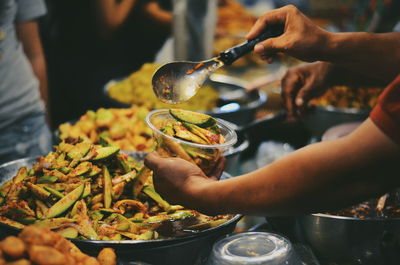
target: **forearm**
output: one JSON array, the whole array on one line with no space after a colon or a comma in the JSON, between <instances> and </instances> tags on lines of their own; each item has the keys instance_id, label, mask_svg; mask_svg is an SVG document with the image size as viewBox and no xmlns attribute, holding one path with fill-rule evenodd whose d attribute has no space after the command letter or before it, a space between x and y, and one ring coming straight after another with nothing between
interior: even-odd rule
<instances>
[{"instance_id":1,"label":"forearm","mask_svg":"<svg viewBox=\"0 0 400 265\"><path fill-rule=\"evenodd\" d=\"M120 1L112 0L96 0L96 11L99 28L100 33L104 36L108 36L110 35L123 24L130 13L135 6L137 0L124 0Z\"/></svg>"},{"instance_id":2,"label":"forearm","mask_svg":"<svg viewBox=\"0 0 400 265\"><path fill-rule=\"evenodd\" d=\"M345 68L353 72L381 80L384 82L388 82L394 79L395 76L399 74L400 64L400 33L385 33L381 34L357 32L358 33L330 33L326 45L323 49L321 60L326 61Z\"/></svg>"},{"instance_id":3,"label":"forearm","mask_svg":"<svg viewBox=\"0 0 400 265\"><path fill-rule=\"evenodd\" d=\"M364 128L350 136L334 141L320 143L308 146L266 167L246 175L214 183L210 182L198 187L202 195L194 206L201 211L214 214L226 212L259 215L275 215L304 213L332 209L350 204L378 194L391 187L396 180L392 172L396 172L396 164L391 157L395 152L398 156L398 150L392 142L378 131L368 134L365 127L371 127L370 120ZM383 141L379 141L375 144L366 144L380 136ZM381 180L386 176L386 181Z\"/></svg>"}]
</instances>

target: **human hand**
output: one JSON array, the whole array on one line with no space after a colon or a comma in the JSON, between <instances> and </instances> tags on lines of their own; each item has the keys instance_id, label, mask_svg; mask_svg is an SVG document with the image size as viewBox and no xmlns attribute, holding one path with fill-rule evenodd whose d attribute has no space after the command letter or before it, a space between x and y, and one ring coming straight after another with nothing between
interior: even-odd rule
<instances>
[{"instance_id":1,"label":"human hand","mask_svg":"<svg viewBox=\"0 0 400 265\"><path fill-rule=\"evenodd\" d=\"M317 26L294 6L292 5L288 5L281 8L270 11L262 15L256 22L245 38L252 39L256 37L264 31L266 27L273 25L284 25L284 33L277 37L268 39L257 44L254 48L254 52L260 55L262 59L267 60L270 64L273 60L273 56L278 52L284 52L298 59L309 62L319 60L324 56L324 50L326 47L330 33L322 29Z\"/></svg>"},{"instance_id":2,"label":"human hand","mask_svg":"<svg viewBox=\"0 0 400 265\"><path fill-rule=\"evenodd\" d=\"M283 102L287 110L289 118L295 118L301 116L303 116L307 109L308 102L313 98L317 97L323 94L329 86L329 75L333 68L333 65L325 62L318 62L299 66L289 69L281 80L282 94Z\"/></svg>"},{"instance_id":3,"label":"human hand","mask_svg":"<svg viewBox=\"0 0 400 265\"><path fill-rule=\"evenodd\" d=\"M221 174L224 167L224 158L218 163L211 176L207 177L199 167L185 160L178 158L163 158L156 152L152 152L145 157L145 165L153 171L153 180L156 190L166 199L170 202L184 204L196 208L196 202L202 195L201 190L211 183L217 180Z\"/></svg>"}]
</instances>

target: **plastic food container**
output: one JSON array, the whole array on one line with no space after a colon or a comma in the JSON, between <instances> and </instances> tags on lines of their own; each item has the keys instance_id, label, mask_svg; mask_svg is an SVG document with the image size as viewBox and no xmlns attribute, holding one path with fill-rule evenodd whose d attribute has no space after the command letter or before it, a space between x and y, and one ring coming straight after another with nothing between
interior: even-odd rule
<instances>
[{"instance_id":1,"label":"plastic food container","mask_svg":"<svg viewBox=\"0 0 400 265\"><path fill-rule=\"evenodd\" d=\"M245 232L243 233L239 233L228 236L216 242L214 245L207 264L208 265L277 265L301 265L300 261L295 253L289 240L284 237L277 234L265 232Z\"/></svg>"},{"instance_id":2,"label":"plastic food container","mask_svg":"<svg viewBox=\"0 0 400 265\"><path fill-rule=\"evenodd\" d=\"M176 121L170 114L168 109L161 109L159 110L155 110L149 113L146 118L146 122L153 131L153 136L157 144L156 149L160 155L166 157L175 156L193 162L199 166L206 174L210 173L226 149L232 147L237 141L237 135L233 128L230 127L227 123L220 119L217 119L217 125L225 139L225 143L213 145L209 145L194 143L170 136L160 131L161 128L170 123ZM196 158L189 154L199 154Z\"/></svg>"}]
</instances>

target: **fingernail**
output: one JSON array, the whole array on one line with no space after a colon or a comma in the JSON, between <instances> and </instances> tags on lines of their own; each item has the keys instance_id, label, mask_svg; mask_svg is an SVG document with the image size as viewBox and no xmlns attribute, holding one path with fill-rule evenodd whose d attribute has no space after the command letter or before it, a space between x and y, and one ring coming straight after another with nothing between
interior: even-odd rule
<instances>
[{"instance_id":1,"label":"fingernail","mask_svg":"<svg viewBox=\"0 0 400 265\"><path fill-rule=\"evenodd\" d=\"M254 47L254 51L257 53L263 53L264 51L264 46L262 44L258 44Z\"/></svg>"},{"instance_id":2,"label":"fingernail","mask_svg":"<svg viewBox=\"0 0 400 265\"><path fill-rule=\"evenodd\" d=\"M303 104L303 99L301 98L297 98L295 102L298 107L302 106Z\"/></svg>"}]
</instances>

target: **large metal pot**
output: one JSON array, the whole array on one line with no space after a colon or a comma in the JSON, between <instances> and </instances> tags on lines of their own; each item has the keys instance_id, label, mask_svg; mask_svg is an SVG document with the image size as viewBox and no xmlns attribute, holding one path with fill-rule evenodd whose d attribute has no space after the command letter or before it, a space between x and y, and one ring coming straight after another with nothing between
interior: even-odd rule
<instances>
[{"instance_id":1,"label":"large metal pot","mask_svg":"<svg viewBox=\"0 0 400 265\"><path fill-rule=\"evenodd\" d=\"M96 255L102 248L109 247L114 248L117 254L118 260L123 264L127 264L132 261L139 261L148 263L154 265L173 265L180 264L184 265L203 264L207 258L213 244L216 240L224 235L231 233L242 216L238 214L227 222L219 226L178 238L151 240L144 241L140 240L108 241L71 239L81 250L90 255ZM31 167L37 158L26 158L7 163L0 166L0 184L12 178L20 167L24 166ZM17 234L19 230L6 224L0 223L0 237ZM138 161L143 160L145 153L130 154ZM225 172L221 178L227 178L232 177Z\"/></svg>"},{"instance_id":2,"label":"large metal pot","mask_svg":"<svg viewBox=\"0 0 400 265\"><path fill-rule=\"evenodd\" d=\"M311 215L296 217L295 231L297 239L311 246L318 258L325 264L329 264L333 263L340 264L387 265L392 265L399 264L400 258L400 219L363 219L322 214L313 214Z\"/></svg>"},{"instance_id":3,"label":"large metal pot","mask_svg":"<svg viewBox=\"0 0 400 265\"><path fill-rule=\"evenodd\" d=\"M357 122L365 120L368 117L370 110L365 109L347 108L338 108L331 106L315 106L315 109L303 120L304 124L311 134L319 140L325 131L334 126L340 124L350 122Z\"/></svg>"}]
</instances>

